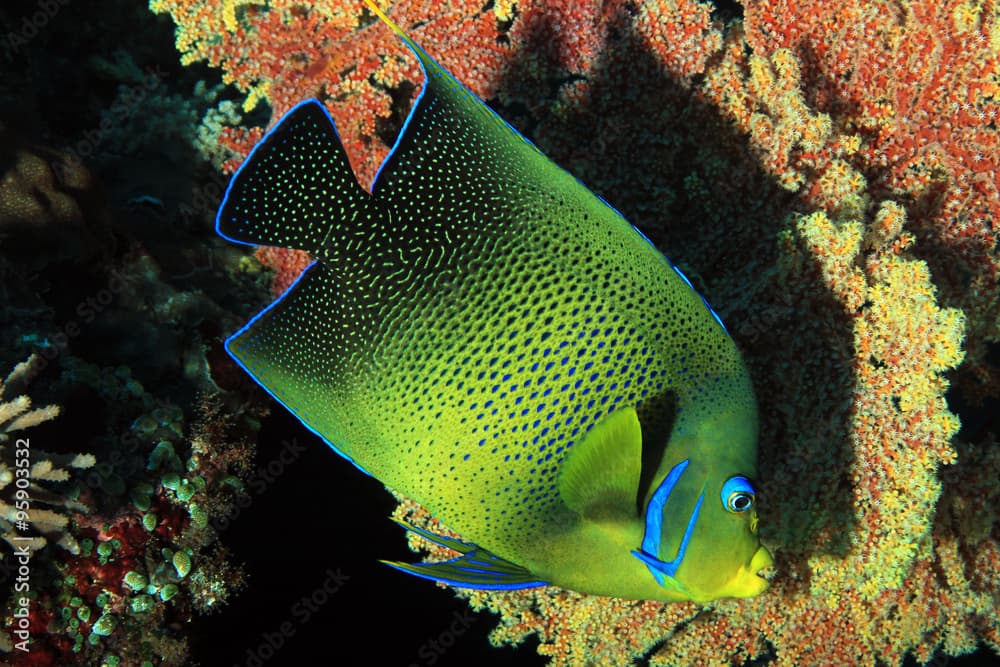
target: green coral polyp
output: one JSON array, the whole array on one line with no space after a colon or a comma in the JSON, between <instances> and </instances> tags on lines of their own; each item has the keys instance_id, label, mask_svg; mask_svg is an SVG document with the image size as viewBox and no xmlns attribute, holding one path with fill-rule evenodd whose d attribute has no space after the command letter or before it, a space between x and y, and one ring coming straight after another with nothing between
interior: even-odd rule
<instances>
[{"instance_id":1,"label":"green coral polyp","mask_svg":"<svg viewBox=\"0 0 1000 667\"><path fill-rule=\"evenodd\" d=\"M117 628L118 622L117 617L111 614L105 613L97 619L92 628L92 638L94 635L103 636L108 636Z\"/></svg>"},{"instance_id":2,"label":"green coral polyp","mask_svg":"<svg viewBox=\"0 0 1000 667\"><path fill-rule=\"evenodd\" d=\"M153 598L149 595L143 594L132 599L130 606L133 611L139 613L147 612L153 609L155 602Z\"/></svg>"},{"instance_id":3,"label":"green coral polyp","mask_svg":"<svg viewBox=\"0 0 1000 667\"><path fill-rule=\"evenodd\" d=\"M129 586L132 590L137 591L146 587L149 583L145 575L135 571L128 571L124 577L124 583Z\"/></svg>"},{"instance_id":4,"label":"green coral polyp","mask_svg":"<svg viewBox=\"0 0 1000 667\"><path fill-rule=\"evenodd\" d=\"M222 484L228 485L234 488L239 491L244 491L245 487L244 483L238 478L232 475L228 475L221 480Z\"/></svg>"},{"instance_id":5,"label":"green coral polyp","mask_svg":"<svg viewBox=\"0 0 1000 667\"><path fill-rule=\"evenodd\" d=\"M149 415L144 415L139 417L132 423L131 428L141 434L149 434L156 430L157 424L155 420Z\"/></svg>"},{"instance_id":6,"label":"green coral polyp","mask_svg":"<svg viewBox=\"0 0 1000 667\"><path fill-rule=\"evenodd\" d=\"M179 577L184 578L190 572L191 566L191 561L188 553L183 550L179 550L173 555L172 562Z\"/></svg>"},{"instance_id":7,"label":"green coral polyp","mask_svg":"<svg viewBox=\"0 0 1000 667\"><path fill-rule=\"evenodd\" d=\"M176 492L181 484L181 478L175 473L166 473L161 479L162 485L166 488Z\"/></svg>"},{"instance_id":8,"label":"green coral polyp","mask_svg":"<svg viewBox=\"0 0 1000 667\"><path fill-rule=\"evenodd\" d=\"M98 560L100 564L104 565L111 561L114 550L113 545L107 542L101 542L97 548Z\"/></svg>"},{"instance_id":9,"label":"green coral polyp","mask_svg":"<svg viewBox=\"0 0 1000 667\"><path fill-rule=\"evenodd\" d=\"M179 471L183 469L182 463L175 451L173 445L170 441L163 440L159 442L150 454L147 466L147 470L154 470L163 469L175 471Z\"/></svg>"},{"instance_id":10,"label":"green coral polyp","mask_svg":"<svg viewBox=\"0 0 1000 667\"><path fill-rule=\"evenodd\" d=\"M197 504L192 504L189 508L189 513L193 524L202 529L208 525L209 518L208 513Z\"/></svg>"},{"instance_id":11,"label":"green coral polyp","mask_svg":"<svg viewBox=\"0 0 1000 667\"><path fill-rule=\"evenodd\" d=\"M134 505L138 510L144 512L148 511L151 505L151 498L154 490L152 486L147 483L142 483L135 486L132 490L130 495Z\"/></svg>"},{"instance_id":12,"label":"green coral polyp","mask_svg":"<svg viewBox=\"0 0 1000 667\"><path fill-rule=\"evenodd\" d=\"M193 497L196 492L195 486L186 480L182 480L179 486L176 490L178 500L185 503Z\"/></svg>"}]
</instances>

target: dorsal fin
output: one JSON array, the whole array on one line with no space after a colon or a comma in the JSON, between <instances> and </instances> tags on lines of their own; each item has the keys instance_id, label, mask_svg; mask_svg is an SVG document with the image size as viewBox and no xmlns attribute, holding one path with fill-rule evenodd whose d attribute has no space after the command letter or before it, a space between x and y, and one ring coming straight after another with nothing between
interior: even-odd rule
<instances>
[{"instance_id":1,"label":"dorsal fin","mask_svg":"<svg viewBox=\"0 0 1000 667\"><path fill-rule=\"evenodd\" d=\"M635 408L629 407L617 410L593 427L580 442L573 446L560 474L559 485L560 495L568 507L589 519L634 518L636 514L634 501L641 471L642 434Z\"/></svg>"},{"instance_id":2,"label":"dorsal fin","mask_svg":"<svg viewBox=\"0 0 1000 667\"><path fill-rule=\"evenodd\" d=\"M432 217L460 226L450 231L478 233L497 215L482 206L494 199L501 208L503 200L515 195L520 199L534 199L533 207L556 210L559 197L589 198L593 205L606 205L569 174L548 159L531 143L456 79L370 1L365 0L372 11L396 32L417 58L425 76L424 85L399 134L392 150L381 166L372 186L372 192L379 199L390 200L421 195L420 201ZM424 173L433 176L418 184L413 181L413 173ZM469 210L467 215L454 215L464 209ZM535 216L522 216L525 222Z\"/></svg>"},{"instance_id":3,"label":"dorsal fin","mask_svg":"<svg viewBox=\"0 0 1000 667\"><path fill-rule=\"evenodd\" d=\"M218 233L228 239L245 244L278 246L306 250L316 254L335 225L344 228L363 225L357 216L364 212L368 218L375 205L368 193L357 183L332 120L324 107L317 100L307 100L293 107L258 143L231 180L215 220ZM371 221L363 220L364 227L370 227Z\"/></svg>"}]
</instances>

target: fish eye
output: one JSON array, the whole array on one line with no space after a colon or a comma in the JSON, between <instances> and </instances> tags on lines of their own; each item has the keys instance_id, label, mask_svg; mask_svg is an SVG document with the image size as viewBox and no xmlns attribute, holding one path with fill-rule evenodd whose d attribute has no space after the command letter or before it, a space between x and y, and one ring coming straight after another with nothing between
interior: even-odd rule
<instances>
[{"instance_id":1,"label":"fish eye","mask_svg":"<svg viewBox=\"0 0 1000 667\"><path fill-rule=\"evenodd\" d=\"M721 494L721 499L725 508L730 512L739 513L748 511L753 508L755 497L755 490L747 478L740 476L736 476L729 479L724 483Z\"/></svg>"},{"instance_id":2,"label":"fish eye","mask_svg":"<svg viewBox=\"0 0 1000 667\"><path fill-rule=\"evenodd\" d=\"M753 504L754 496L743 492L739 492L731 495L727 500L727 507L730 511L739 512L746 511L751 508Z\"/></svg>"}]
</instances>

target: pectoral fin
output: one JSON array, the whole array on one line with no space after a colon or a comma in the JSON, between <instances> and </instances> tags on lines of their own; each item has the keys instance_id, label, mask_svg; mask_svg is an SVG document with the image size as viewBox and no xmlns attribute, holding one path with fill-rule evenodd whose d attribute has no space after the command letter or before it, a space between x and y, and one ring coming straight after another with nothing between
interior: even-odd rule
<instances>
[{"instance_id":1,"label":"pectoral fin","mask_svg":"<svg viewBox=\"0 0 1000 667\"><path fill-rule=\"evenodd\" d=\"M434 543L462 554L462 556L448 561L432 563L427 562L413 564L391 561L380 561L394 568L413 575L458 587L492 590L509 590L549 585L547 582L540 580L528 570L503 559L473 544L459 540L438 535L397 520L396 523Z\"/></svg>"},{"instance_id":2,"label":"pectoral fin","mask_svg":"<svg viewBox=\"0 0 1000 667\"><path fill-rule=\"evenodd\" d=\"M593 427L580 442L573 446L563 467L559 482L560 495L568 507L589 519L634 518L636 514L636 495L641 472L642 433L636 410L630 407L617 410Z\"/></svg>"}]
</instances>

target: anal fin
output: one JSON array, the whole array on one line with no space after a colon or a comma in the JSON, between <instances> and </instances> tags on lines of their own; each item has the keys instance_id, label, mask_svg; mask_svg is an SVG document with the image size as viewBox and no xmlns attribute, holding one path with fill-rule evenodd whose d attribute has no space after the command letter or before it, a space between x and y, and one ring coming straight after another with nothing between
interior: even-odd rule
<instances>
[{"instance_id":1,"label":"anal fin","mask_svg":"<svg viewBox=\"0 0 1000 667\"><path fill-rule=\"evenodd\" d=\"M426 562L412 564L394 561L380 561L387 565L404 572L423 578L447 584L452 586L488 590L511 590L549 585L548 582L539 579L527 569L505 560L473 544L459 540L442 536L400 521L395 521L401 526L438 545L458 552L462 555L451 560L442 562Z\"/></svg>"}]
</instances>

